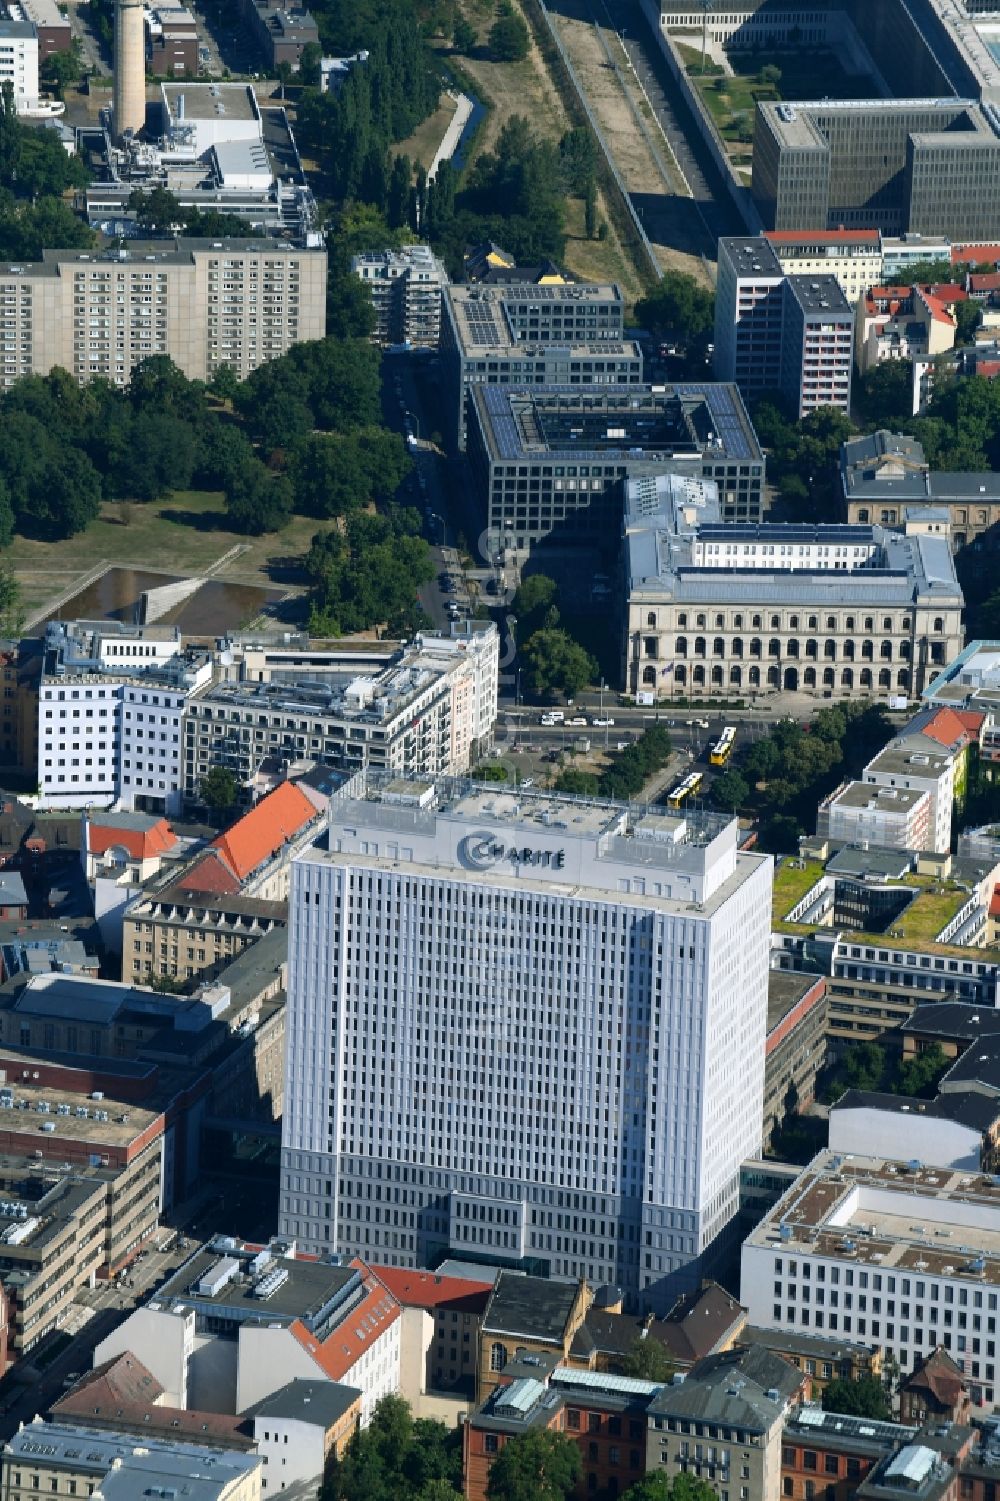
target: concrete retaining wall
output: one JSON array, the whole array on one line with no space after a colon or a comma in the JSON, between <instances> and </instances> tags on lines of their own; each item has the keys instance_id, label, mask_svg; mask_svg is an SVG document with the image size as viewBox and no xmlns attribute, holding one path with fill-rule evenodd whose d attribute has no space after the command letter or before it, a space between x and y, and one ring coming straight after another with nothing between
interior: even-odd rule
<instances>
[{"instance_id":1,"label":"concrete retaining wall","mask_svg":"<svg viewBox=\"0 0 1000 1501\"><path fill-rule=\"evenodd\" d=\"M181 580L143 592L139 602L139 620L141 624L150 624L160 619L173 608L190 597L200 589L205 580L200 577Z\"/></svg>"},{"instance_id":2,"label":"concrete retaining wall","mask_svg":"<svg viewBox=\"0 0 1000 1501\"><path fill-rule=\"evenodd\" d=\"M688 76L683 62L674 44L660 24L660 7L656 0L642 0L642 11L672 74L680 87L702 140L710 153L748 233L755 234L762 232L763 225L749 190L735 174L724 146L716 131L714 122L698 91Z\"/></svg>"}]
</instances>

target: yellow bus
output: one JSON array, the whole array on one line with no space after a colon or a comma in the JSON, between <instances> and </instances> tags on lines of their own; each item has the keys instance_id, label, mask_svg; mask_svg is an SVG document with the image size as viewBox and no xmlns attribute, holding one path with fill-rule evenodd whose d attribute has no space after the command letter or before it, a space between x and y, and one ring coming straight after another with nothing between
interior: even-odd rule
<instances>
[{"instance_id":1,"label":"yellow bus","mask_svg":"<svg viewBox=\"0 0 1000 1501\"><path fill-rule=\"evenodd\" d=\"M704 779L703 773L699 771L692 771L678 784L672 790L667 797L667 804L670 808L679 809L689 797L696 795Z\"/></svg>"},{"instance_id":2,"label":"yellow bus","mask_svg":"<svg viewBox=\"0 0 1000 1501\"><path fill-rule=\"evenodd\" d=\"M735 745L736 728L732 726L725 726L719 738L710 749L710 764L714 766L724 766L727 762Z\"/></svg>"}]
</instances>

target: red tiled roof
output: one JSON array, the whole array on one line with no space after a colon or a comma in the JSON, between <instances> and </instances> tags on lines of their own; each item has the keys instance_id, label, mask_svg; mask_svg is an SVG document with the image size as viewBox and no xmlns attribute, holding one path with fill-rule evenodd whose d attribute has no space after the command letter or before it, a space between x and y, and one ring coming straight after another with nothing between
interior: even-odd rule
<instances>
[{"instance_id":1,"label":"red tiled roof","mask_svg":"<svg viewBox=\"0 0 1000 1501\"><path fill-rule=\"evenodd\" d=\"M951 264L1000 262L1000 245L987 244L981 245L966 245L952 244L950 254Z\"/></svg>"},{"instance_id":2,"label":"red tiled roof","mask_svg":"<svg viewBox=\"0 0 1000 1501\"><path fill-rule=\"evenodd\" d=\"M177 883L180 889L218 895L236 895L240 890L242 884L220 852L210 849L203 854L192 867L182 874Z\"/></svg>"},{"instance_id":3,"label":"red tiled roof","mask_svg":"<svg viewBox=\"0 0 1000 1501\"><path fill-rule=\"evenodd\" d=\"M135 859L146 859L172 850L178 841L165 819L159 819L147 829L134 829L102 824L98 815L89 820L88 838L89 848L94 855L103 855L109 848L122 847Z\"/></svg>"},{"instance_id":4,"label":"red tiled roof","mask_svg":"<svg viewBox=\"0 0 1000 1501\"><path fill-rule=\"evenodd\" d=\"M285 782L258 802L254 808L213 841L212 847L218 849L235 874L242 882L280 848L288 840L316 817L316 810L311 802L294 783Z\"/></svg>"},{"instance_id":5,"label":"red tiled roof","mask_svg":"<svg viewBox=\"0 0 1000 1501\"><path fill-rule=\"evenodd\" d=\"M290 1333L331 1380L341 1381L361 1356L401 1316L399 1303L364 1263L356 1259L350 1264L364 1273L365 1295L361 1303L350 1312L322 1343L318 1342L300 1320L295 1320L289 1327Z\"/></svg>"},{"instance_id":6,"label":"red tiled roof","mask_svg":"<svg viewBox=\"0 0 1000 1501\"><path fill-rule=\"evenodd\" d=\"M986 274L970 274L969 279L969 288L970 292L995 290L1000 288L1000 273L990 273Z\"/></svg>"},{"instance_id":7,"label":"red tiled roof","mask_svg":"<svg viewBox=\"0 0 1000 1501\"><path fill-rule=\"evenodd\" d=\"M371 1270L382 1284L386 1287L400 1305L430 1309L445 1306L470 1312L483 1312L493 1288L493 1283L474 1281L457 1277L440 1277L429 1271L383 1266L372 1266Z\"/></svg>"},{"instance_id":8,"label":"red tiled roof","mask_svg":"<svg viewBox=\"0 0 1000 1501\"><path fill-rule=\"evenodd\" d=\"M989 915L992 917L1000 917L1000 886L994 888L994 891L991 897L989 909Z\"/></svg>"},{"instance_id":9,"label":"red tiled roof","mask_svg":"<svg viewBox=\"0 0 1000 1501\"><path fill-rule=\"evenodd\" d=\"M945 747L968 744L971 739L978 739L980 731L985 720L985 715L968 711L960 712L944 706L937 710L919 732Z\"/></svg>"}]
</instances>

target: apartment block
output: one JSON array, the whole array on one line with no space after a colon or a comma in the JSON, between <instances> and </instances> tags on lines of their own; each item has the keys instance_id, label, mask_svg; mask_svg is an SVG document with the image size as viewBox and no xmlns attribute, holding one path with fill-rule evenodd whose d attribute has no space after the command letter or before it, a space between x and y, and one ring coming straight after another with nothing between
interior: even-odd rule
<instances>
[{"instance_id":1,"label":"apartment block","mask_svg":"<svg viewBox=\"0 0 1000 1501\"><path fill-rule=\"evenodd\" d=\"M271 71L283 63L289 63L295 71L299 68L303 47L320 43L319 31L315 19L305 6L295 3L284 4L279 0L241 0L243 18L262 53L265 64Z\"/></svg>"},{"instance_id":2,"label":"apartment block","mask_svg":"<svg viewBox=\"0 0 1000 1501\"><path fill-rule=\"evenodd\" d=\"M930 360L953 349L957 330L954 306L968 298L964 288L957 284L899 286L873 285L857 303L856 354L858 369L863 373L887 359Z\"/></svg>"},{"instance_id":3,"label":"apartment block","mask_svg":"<svg viewBox=\"0 0 1000 1501\"><path fill-rule=\"evenodd\" d=\"M883 281L883 238L876 229L774 230L766 232L763 237L774 253L784 273L814 279L833 275L849 303L853 306L867 289Z\"/></svg>"},{"instance_id":4,"label":"apartment block","mask_svg":"<svg viewBox=\"0 0 1000 1501\"><path fill-rule=\"evenodd\" d=\"M716 297L715 374L719 380L736 382L744 398L779 390L797 418L822 405L849 411L853 342L853 321L849 302L836 277L828 272L811 275L787 273L769 239L761 237L719 240L719 267Z\"/></svg>"},{"instance_id":5,"label":"apartment block","mask_svg":"<svg viewBox=\"0 0 1000 1501\"><path fill-rule=\"evenodd\" d=\"M38 40L38 53L39 65L55 53L68 50L71 46L72 36L69 21L59 8L58 0L19 0L18 8L23 14L24 18L34 26Z\"/></svg>"},{"instance_id":6,"label":"apartment block","mask_svg":"<svg viewBox=\"0 0 1000 1501\"><path fill-rule=\"evenodd\" d=\"M379 1399L400 1390L400 1307L364 1261L333 1263L299 1254L296 1244L275 1236L265 1247L220 1234L195 1253L160 1287L155 1303L138 1309L95 1348L95 1364L132 1351L164 1387L164 1406L187 1408L189 1390L199 1389L215 1411L248 1414L295 1378L353 1387L361 1394L361 1423L366 1426Z\"/></svg>"},{"instance_id":7,"label":"apartment block","mask_svg":"<svg viewBox=\"0 0 1000 1501\"><path fill-rule=\"evenodd\" d=\"M41 806L52 809L98 807L176 815L180 811L182 780L182 722L185 706L193 690L211 682L211 659L206 652L182 650L180 631L171 627L133 627L114 622L99 623L51 622L46 626L42 672L38 693L38 778Z\"/></svg>"},{"instance_id":8,"label":"apartment block","mask_svg":"<svg viewBox=\"0 0 1000 1501\"><path fill-rule=\"evenodd\" d=\"M669 1297L693 1282L738 1209L739 1164L761 1141L771 862L738 852L736 821L710 814L687 816L525 792L516 796L468 782L368 775L363 784L332 799L329 838L294 862L291 906L287 1073L282 1146L281 1228L305 1247L422 1267L448 1251L542 1274L618 1284L634 1305ZM617 1090L623 1106L604 1137L598 1123ZM392 1015L395 1052L377 1041Z\"/></svg>"},{"instance_id":9,"label":"apartment block","mask_svg":"<svg viewBox=\"0 0 1000 1501\"><path fill-rule=\"evenodd\" d=\"M18 1082L0 1088L0 1268L8 1309L7 1352L18 1357L60 1326L78 1291L124 1266L158 1225L165 1146L164 1117L160 1112L120 1100L92 1101L86 1092L23 1081L17 1069ZM8 1079L21 1060L8 1053L5 1060Z\"/></svg>"},{"instance_id":10,"label":"apartment block","mask_svg":"<svg viewBox=\"0 0 1000 1501\"><path fill-rule=\"evenodd\" d=\"M170 884L139 896L125 913L122 942L122 974L137 979L150 974L170 977L185 981L212 978L246 948L287 920L287 903L254 897L228 896L186 891L182 884Z\"/></svg>"},{"instance_id":11,"label":"apartment block","mask_svg":"<svg viewBox=\"0 0 1000 1501\"><path fill-rule=\"evenodd\" d=\"M721 525L715 485L664 474L628 483L624 525L623 680L627 693L646 692L665 702L688 691L718 693L819 690L834 696L919 692L962 649L962 597L946 540L930 534L905 535L874 526Z\"/></svg>"},{"instance_id":12,"label":"apartment block","mask_svg":"<svg viewBox=\"0 0 1000 1501\"><path fill-rule=\"evenodd\" d=\"M874 785L859 780L841 785L820 804L817 815L817 836L836 842L851 844L868 843L879 847L903 850L921 850L934 848L931 818L931 794L925 789Z\"/></svg>"},{"instance_id":13,"label":"apartment block","mask_svg":"<svg viewBox=\"0 0 1000 1501\"><path fill-rule=\"evenodd\" d=\"M241 377L302 341L325 337L327 253L258 240L188 241L129 241L128 248L105 251L45 250L41 261L0 264L0 385L8 386L25 374L46 374L57 365L83 381L99 376L125 386L137 364L154 355L168 355L189 379L208 380L225 365Z\"/></svg>"},{"instance_id":14,"label":"apartment block","mask_svg":"<svg viewBox=\"0 0 1000 1501\"><path fill-rule=\"evenodd\" d=\"M538 284L529 281L499 284L452 285L445 290L441 334L442 368L454 419L453 437L459 448L465 449L470 396L475 386L638 386L642 379L642 358L639 346L624 335L624 296L616 284Z\"/></svg>"},{"instance_id":15,"label":"apartment block","mask_svg":"<svg viewBox=\"0 0 1000 1501\"><path fill-rule=\"evenodd\" d=\"M832 853L823 839L802 842L803 868L780 873L775 895L771 964L777 968L825 975L828 998L827 1032L831 1038L873 1039L908 1019L916 1006L948 997L992 1009L997 1005L1000 970L994 953L983 946L988 934L989 911L1000 874L998 856L958 856L846 845Z\"/></svg>"},{"instance_id":16,"label":"apartment block","mask_svg":"<svg viewBox=\"0 0 1000 1501\"><path fill-rule=\"evenodd\" d=\"M974 1402L992 1405L996 1395L997 1327L1000 1269L992 1230L1000 1189L992 1179L887 1156L842 1156L826 1150L816 1157L743 1245L740 1296L754 1324L780 1329L820 1331L880 1343L906 1374L940 1345L964 1367Z\"/></svg>"},{"instance_id":17,"label":"apartment block","mask_svg":"<svg viewBox=\"0 0 1000 1501\"><path fill-rule=\"evenodd\" d=\"M353 257L352 270L370 290L377 321L372 340L383 347L402 344L418 348L437 348L440 340L443 290L448 284L447 271L427 245L413 244L394 250L371 252Z\"/></svg>"},{"instance_id":18,"label":"apartment block","mask_svg":"<svg viewBox=\"0 0 1000 1501\"><path fill-rule=\"evenodd\" d=\"M955 472L931 471L919 441L908 436L883 430L843 443L840 460L841 482L848 521L904 527L908 517L925 505L946 513L949 541L955 553L985 535L1000 522L1000 482L994 472Z\"/></svg>"},{"instance_id":19,"label":"apartment block","mask_svg":"<svg viewBox=\"0 0 1000 1501\"><path fill-rule=\"evenodd\" d=\"M180 1437L137 1436L70 1422L44 1422L37 1416L31 1424L21 1425L0 1456L0 1485L5 1501L26 1501L42 1492L63 1497L94 1496L100 1501L129 1501L138 1496L162 1498L170 1494L187 1496L192 1501L261 1501L263 1460L259 1454L183 1442Z\"/></svg>"},{"instance_id":20,"label":"apartment block","mask_svg":"<svg viewBox=\"0 0 1000 1501\"><path fill-rule=\"evenodd\" d=\"M187 797L197 797L202 778L214 764L228 767L246 787L263 761L286 768L306 758L350 774L366 765L433 776L468 770L474 748L490 744L497 711L499 637L495 625L472 622L447 637L421 633L412 644L400 648L380 671L322 682L310 673L307 681L217 682L194 696L187 707L184 732L184 785Z\"/></svg>"},{"instance_id":21,"label":"apartment block","mask_svg":"<svg viewBox=\"0 0 1000 1501\"><path fill-rule=\"evenodd\" d=\"M10 85L15 107L20 114L27 108L37 106L39 94L39 41L35 26L27 19L5 19L0 19L0 86Z\"/></svg>"}]
</instances>

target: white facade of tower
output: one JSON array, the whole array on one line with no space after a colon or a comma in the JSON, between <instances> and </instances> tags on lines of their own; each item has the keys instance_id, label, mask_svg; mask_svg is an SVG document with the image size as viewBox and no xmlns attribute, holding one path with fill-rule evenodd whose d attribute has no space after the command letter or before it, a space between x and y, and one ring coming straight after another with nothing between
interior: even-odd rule
<instances>
[{"instance_id":1,"label":"white facade of tower","mask_svg":"<svg viewBox=\"0 0 1000 1501\"><path fill-rule=\"evenodd\" d=\"M293 866L281 1228L310 1251L344 1251L404 1265L426 1264L446 1251L623 1286L632 1299L693 1263L737 1210L739 1163L760 1149L770 914L770 859L736 852L737 825L714 815L684 818L565 798L485 792L474 784L395 783L332 803L328 846L307 851Z\"/></svg>"}]
</instances>

